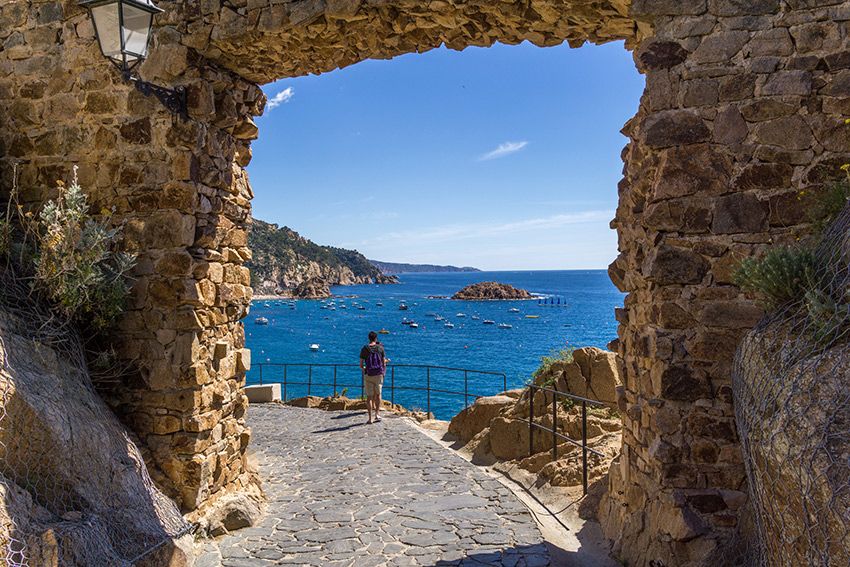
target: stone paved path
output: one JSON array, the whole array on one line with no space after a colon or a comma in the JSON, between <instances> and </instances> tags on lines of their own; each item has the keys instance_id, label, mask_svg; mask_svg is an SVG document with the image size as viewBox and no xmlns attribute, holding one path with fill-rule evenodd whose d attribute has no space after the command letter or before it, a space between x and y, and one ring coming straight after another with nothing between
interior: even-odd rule
<instances>
[{"instance_id":1,"label":"stone paved path","mask_svg":"<svg viewBox=\"0 0 850 567\"><path fill-rule=\"evenodd\" d=\"M270 565L358 566L401 565L493 565L537 567L549 565L549 556L533 517L506 487L421 433L403 419L387 416L381 424L365 425L365 414L357 412L328 412L275 405L255 405L250 408L250 423L268 501L267 515L259 525L224 537L219 546L225 567L254 567Z\"/></svg>"}]
</instances>

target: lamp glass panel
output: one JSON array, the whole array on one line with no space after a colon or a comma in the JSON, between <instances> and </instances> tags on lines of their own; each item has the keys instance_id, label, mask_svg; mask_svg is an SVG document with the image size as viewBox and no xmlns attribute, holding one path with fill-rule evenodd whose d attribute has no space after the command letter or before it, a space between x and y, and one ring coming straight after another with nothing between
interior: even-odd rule
<instances>
[{"instance_id":1,"label":"lamp glass panel","mask_svg":"<svg viewBox=\"0 0 850 567\"><path fill-rule=\"evenodd\" d=\"M106 56L119 62L123 61L122 59L118 11L119 9L119 1L98 6L91 9L93 19L102 53Z\"/></svg>"},{"instance_id":2,"label":"lamp glass panel","mask_svg":"<svg viewBox=\"0 0 850 567\"><path fill-rule=\"evenodd\" d=\"M148 41L152 24L153 14L149 11L143 10L131 5L122 4L123 10L123 16L125 47L125 51L128 61L133 61L137 59L144 59L147 54Z\"/></svg>"}]
</instances>

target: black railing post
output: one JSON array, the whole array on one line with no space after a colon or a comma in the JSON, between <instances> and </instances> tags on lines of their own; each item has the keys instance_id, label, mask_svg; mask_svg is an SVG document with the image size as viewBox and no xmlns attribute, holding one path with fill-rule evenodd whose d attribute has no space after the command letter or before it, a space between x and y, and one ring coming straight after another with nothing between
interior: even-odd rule
<instances>
[{"instance_id":1,"label":"black railing post","mask_svg":"<svg viewBox=\"0 0 850 567\"><path fill-rule=\"evenodd\" d=\"M587 411L586 402L582 401L582 470L583 492L586 496L588 489L587 453Z\"/></svg>"},{"instance_id":2,"label":"black railing post","mask_svg":"<svg viewBox=\"0 0 850 567\"><path fill-rule=\"evenodd\" d=\"M426 387L427 395L427 414L430 415L431 400L430 377L430 366L427 369L427 383Z\"/></svg>"},{"instance_id":3,"label":"black railing post","mask_svg":"<svg viewBox=\"0 0 850 567\"><path fill-rule=\"evenodd\" d=\"M287 394L288 372L288 365L284 363L284 367L283 390L283 401L286 402L287 400Z\"/></svg>"},{"instance_id":4,"label":"black railing post","mask_svg":"<svg viewBox=\"0 0 850 567\"><path fill-rule=\"evenodd\" d=\"M552 402L553 406L552 417L553 424L552 435L553 446L552 451L553 457L553 461L557 461L557 400L555 395L553 392L552 397Z\"/></svg>"},{"instance_id":5,"label":"black railing post","mask_svg":"<svg viewBox=\"0 0 850 567\"><path fill-rule=\"evenodd\" d=\"M307 392L307 396L311 396L311 390L312 374L313 366L309 364L308 369L308 377Z\"/></svg>"},{"instance_id":6,"label":"black railing post","mask_svg":"<svg viewBox=\"0 0 850 567\"><path fill-rule=\"evenodd\" d=\"M333 396L336 397L337 393L337 365L334 365L333 370L334 370L333 379Z\"/></svg>"},{"instance_id":7,"label":"black railing post","mask_svg":"<svg viewBox=\"0 0 850 567\"><path fill-rule=\"evenodd\" d=\"M535 387L533 384L529 386L529 451L529 457L534 454L533 447L534 425L534 407Z\"/></svg>"},{"instance_id":8,"label":"black railing post","mask_svg":"<svg viewBox=\"0 0 850 567\"><path fill-rule=\"evenodd\" d=\"M468 371L464 370L464 393L465 405L465 409L469 407L468 400Z\"/></svg>"},{"instance_id":9,"label":"black railing post","mask_svg":"<svg viewBox=\"0 0 850 567\"><path fill-rule=\"evenodd\" d=\"M391 393L391 404L394 405L394 399L395 383L394 385L395 379L395 366L391 367L391 388L390 386Z\"/></svg>"},{"instance_id":10,"label":"black railing post","mask_svg":"<svg viewBox=\"0 0 850 567\"><path fill-rule=\"evenodd\" d=\"M258 365L259 367L259 382L261 386L263 383L263 365L262 363Z\"/></svg>"}]
</instances>

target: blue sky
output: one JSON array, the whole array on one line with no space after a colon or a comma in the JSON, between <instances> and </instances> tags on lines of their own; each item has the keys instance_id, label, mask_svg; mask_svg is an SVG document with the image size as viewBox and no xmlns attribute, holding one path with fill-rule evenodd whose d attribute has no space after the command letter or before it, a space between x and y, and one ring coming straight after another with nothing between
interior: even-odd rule
<instances>
[{"instance_id":1,"label":"blue sky","mask_svg":"<svg viewBox=\"0 0 850 567\"><path fill-rule=\"evenodd\" d=\"M607 227L614 214L622 165L619 155L627 140L618 130L635 114L644 82L621 43L572 50L565 46L541 49L528 44L468 49L460 53L443 49L398 57L388 61L368 61L324 75L283 80L263 87L271 102L258 122L261 137L253 145L253 160L248 168L255 194L254 217L289 227L318 243L358 249L369 258L386 261L467 265L493 270L605 268L616 256L616 234Z\"/></svg>"}]
</instances>

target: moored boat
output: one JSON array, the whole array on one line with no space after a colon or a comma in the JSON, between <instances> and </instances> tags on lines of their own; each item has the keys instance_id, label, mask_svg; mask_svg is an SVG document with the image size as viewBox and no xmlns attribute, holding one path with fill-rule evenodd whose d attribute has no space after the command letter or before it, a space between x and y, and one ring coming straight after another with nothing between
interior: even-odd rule
<instances>
[{"instance_id":1,"label":"moored boat","mask_svg":"<svg viewBox=\"0 0 850 567\"><path fill-rule=\"evenodd\" d=\"M260 325L267 325L269 324L269 320L265 317L257 317L255 320L255 324Z\"/></svg>"}]
</instances>

